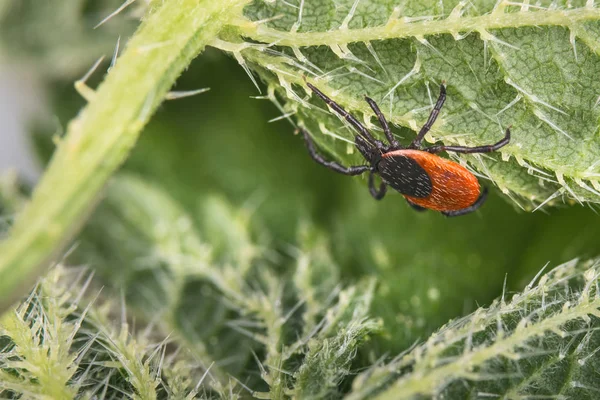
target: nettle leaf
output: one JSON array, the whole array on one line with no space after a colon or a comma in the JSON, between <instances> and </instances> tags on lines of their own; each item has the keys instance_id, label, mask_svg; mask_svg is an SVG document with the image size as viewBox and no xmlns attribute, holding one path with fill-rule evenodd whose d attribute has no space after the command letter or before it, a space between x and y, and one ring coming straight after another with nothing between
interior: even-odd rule
<instances>
[{"instance_id":1,"label":"nettle leaf","mask_svg":"<svg viewBox=\"0 0 600 400\"><path fill-rule=\"evenodd\" d=\"M119 173L107 188L105 200L96 211L85 231L73 256L92 263L109 288L119 288L136 316L156 322L156 327L206 365L210 365L211 387L219 391L233 383L229 375L237 377L260 398L286 398L288 391L300 398L325 398L338 392L338 387L354 377L354 363L360 348L382 329L382 321L369 316L377 282L366 278L353 285L341 286L339 268L330 252L330 245L324 235L307 223L301 229L293 258L281 257L268 252L268 236L246 208L235 208L220 197L209 196L197 205L197 211L205 220L197 225L192 213L185 209L163 188L135 174Z\"/></svg>"},{"instance_id":2,"label":"nettle leaf","mask_svg":"<svg viewBox=\"0 0 600 400\"><path fill-rule=\"evenodd\" d=\"M275 101L284 99L281 109L310 131L320 148L345 165L365 163L351 143L355 133L329 113L323 102L313 97L303 81L304 77L362 120L382 139L382 134L363 95L367 94L378 102L389 120L396 126L396 134L409 141L425 122L435 100L442 80L448 84L448 100L426 141L473 146L498 142L507 127L512 125L513 141L498 153L488 155L454 156L494 182L503 192L527 208L558 200L600 202L600 139L598 132L600 82L597 78L600 67L600 9L591 1L537 1L533 4L490 0L467 1L319 0L257 0L244 11L248 20L239 21L237 34L223 35L222 40L238 41L241 34L247 43L215 43L219 47L231 51L241 63L259 75L269 86L268 96Z\"/></svg>"},{"instance_id":3,"label":"nettle leaf","mask_svg":"<svg viewBox=\"0 0 600 400\"><path fill-rule=\"evenodd\" d=\"M598 259L585 262L574 260L556 268L527 285L523 291L512 296L504 295L486 308L481 308L469 316L451 321L421 344L401 355L387 365L372 368L358 376L353 383L353 390L347 396L347 400L370 399L467 399L494 398L513 399L536 398L571 399L598 399L598 370L600 363L597 353L600 348L600 295L598 281L600 266Z\"/></svg>"}]
</instances>

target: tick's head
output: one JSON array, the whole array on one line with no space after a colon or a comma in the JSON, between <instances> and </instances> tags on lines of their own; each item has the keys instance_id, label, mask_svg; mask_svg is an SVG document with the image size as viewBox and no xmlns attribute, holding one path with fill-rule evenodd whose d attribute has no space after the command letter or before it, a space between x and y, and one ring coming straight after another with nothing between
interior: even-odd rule
<instances>
[{"instance_id":1,"label":"tick's head","mask_svg":"<svg viewBox=\"0 0 600 400\"><path fill-rule=\"evenodd\" d=\"M355 140L355 144L358 150L371 166L376 167L381 159L381 154L380 150L375 147L364 138L360 135L356 135Z\"/></svg>"}]
</instances>

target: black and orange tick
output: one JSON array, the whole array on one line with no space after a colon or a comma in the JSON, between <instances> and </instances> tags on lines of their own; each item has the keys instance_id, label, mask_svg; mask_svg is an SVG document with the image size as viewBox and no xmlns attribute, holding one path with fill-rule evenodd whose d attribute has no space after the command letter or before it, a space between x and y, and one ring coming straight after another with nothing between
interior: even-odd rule
<instances>
[{"instance_id":1,"label":"black and orange tick","mask_svg":"<svg viewBox=\"0 0 600 400\"><path fill-rule=\"evenodd\" d=\"M486 199L487 187L482 189L476 177L464 167L457 163L435 155L440 152L471 153L487 153L496 151L510 142L510 127L506 129L504 138L495 144L473 147L436 145L422 148L422 140L434 123L446 99L446 88L444 82L440 87L440 93L435 105L426 122L410 145L406 148L402 147L392 134L387 121L375 102L367 96L365 99L376 115L388 141L387 145L373 137L369 131L352 115L310 83L307 83L308 87L330 106L332 110L347 120L358 133L355 137L354 144L369 164L345 167L333 161L328 161L317 152L310 136L306 130L301 129L310 155L316 162L339 173L354 176L369 171L369 191L377 201L385 196L388 185L402 194L413 208L420 211L427 209L436 210L447 216L458 216L470 213L478 209ZM379 188L375 187L374 175L380 174L382 181Z\"/></svg>"}]
</instances>

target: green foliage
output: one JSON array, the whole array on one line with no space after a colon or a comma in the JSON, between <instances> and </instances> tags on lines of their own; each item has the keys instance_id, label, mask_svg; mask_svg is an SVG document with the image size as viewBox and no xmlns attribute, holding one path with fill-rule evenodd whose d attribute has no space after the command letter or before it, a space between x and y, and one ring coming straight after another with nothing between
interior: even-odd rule
<instances>
[{"instance_id":1,"label":"green foliage","mask_svg":"<svg viewBox=\"0 0 600 400\"><path fill-rule=\"evenodd\" d=\"M397 134L409 140L425 121L442 80L448 83L448 102L427 140L471 146L497 142L506 126L513 125L513 141L498 154L460 157L481 174L489 178L505 193L527 208L558 198L600 202L598 119L600 114L596 106L600 85L596 77L599 64L600 10L591 1L542 1L532 5L490 0L472 2L411 0L398 3L390 0L324 2L319 0L256 2L246 8L246 16L257 23L240 22L238 34L259 43L232 49L237 58L245 61L285 102L284 111L294 114L300 125L308 128L321 147L346 164L362 163L361 157L347 143L355 134L332 116L327 116L323 102L309 99L311 94L302 81L302 75L374 129L373 113L362 97L367 94L380 103L389 120L399 127ZM240 39L232 35L227 38L234 42Z\"/></svg>"},{"instance_id":2,"label":"green foliage","mask_svg":"<svg viewBox=\"0 0 600 400\"><path fill-rule=\"evenodd\" d=\"M125 397L141 399L174 398L189 398L197 394L196 381L202 372L184 352L177 359L165 356L167 340L158 339L151 330L132 333L126 321L127 316L123 314L119 324L112 315L119 310L118 303L97 299L93 301L87 298L91 276L88 271L80 269L66 269L59 265L40 281L31 294L16 308L4 314L0 322L0 334L2 345L0 352L0 396L7 398L65 399L78 398L120 398Z\"/></svg>"},{"instance_id":3,"label":"green foliage","mask_svg":"<svg viewBox=\"0 0 600 400\"><path fill-rule=\"evenodd\" d=\"M387 1L316 1L256 2L244 10L247 19L234 16L211 44L232 54L236 61L207 50L177 82L177 90L211 87L210 93L162 104L124 166L102 191L103 197L70 254L69 262L91 266L104 290L90 289L85 270L57 267L39 283L35 291L1 319L0 372L11 375L2 397L41 397L255 398L459 398L498 395L508 398L545 397L595 398L597 363L597 262L570 262L527 284L543 264L556 265L576 257L587 259L598 255L599 218L585 207L546 208L551 214L518 212L495 192L478 214L447 220L435 212L415 213L393 192L380 202L372 201L363 183L334 174L311 161L294 129L280 117L282 113L310 129L322 149L346 164L363 162L348 142L354 135L305 90L302 75L374 126L363 93L380 100L408 74L381 104L405 142L425 119L440 80L447 79L450 97L430 137L450 143L479 144L494 141L512 123L515 141L500 156L462 157L526 207L556 195L597 202L597 122L594 36L598 10L580 2L527 5L482 2L458 3L406 1L398 11ZM59 40L69 32L55 30L56 38L20 47L27 59L47 62L52 109L64 127L86 104L63 79L76 79L99 55L93 41L69 69L56 62L60 42L76 54L86 35ZM57 183L37 198L41 220L30 218L20 231L30 235L54 225L43 223L58 202L90 208L90 202L72 203L82 189L91 200L98 192L69 178L83 173L67 156L62 169L50 168ZM108 113L99 125L81 130L90 155L124 156L125 148L96 147L92 144L133 139L118 136L120 114ZM29 208L15 176L0 179L1 231L5 230ZM27 21L27 32L43 14L0 0L0 31L18 45L16 16ZM71 23L81 27L98 22L120 4L100 1L57 7L67 15L87 16ZM71 123L66 140L50 140L57 128L54 122L36 132L36 149L46 161L57 143L59 152L78 141ZM103 53L112 51L117 32L127 34L122 14L97 30ZM169 91L161 72L132 56L127 63L148 83ZM247 97L258 93L236 62L252 69L268 86L263 98L276 102L280 109ZM103 100L93 100L85 111L116 107L115 93L132 87L115 85ZM126 12L147 8L148 16L156 16L164 2L137 1ZM65 240L83 220L63 225ZM36 254L36 247L21 247L25 255ZM97 158L103 168L115 160ZM139 106L148 98L131 96ZM150 49L165 49L158 40ZM574 136L568 140L556 127Z\"/></svg>"},{"instance_id":4,"label":"green foliage","mask_svg":"<svg viewBox=\"0 0 600 400\"><path fill-rule=\"evenodd\" d=\"M111 186L107 200L88 229L101 237L114 236L102 247L96 249L99 265L103 265L108 280L124 283L123 290L130 302L144 310L149 318L158 318L168 325L166 331L177 332L185 342L196 351L198 357L227 361L222 368L236 375L255 362L251 357L251 349L264 356L262 377L275 398L292 389L289 382L279 369L290 371L298 369L297 383L294 390L325 393L336 389L338 381L350 374L349 366L356 353L356 349L370 334L379 329L377 323L367 317L374 290L374 282L341 290L335 277L339 274L320 238L309 230L301 236L297 261L284 258L271 267L260 241L263 236L259 231L252 234L247 210L233 210L219 198L208 198L201 206L201 215L207 216L199 234L190 217L167 196L157 189L130 176L118 178ZM121 248L118 244L129 238L139 238L142 232L148 240L147 246L138 246L139 254L125 256L126 260L139 260L139 267L125 270L127 277L115 277L113 271L117 265L100 261L106 255L115 256ZM305 377L314 370L314 364L329 372L319 379ZM228 238L226 252L218 238ZM305 362L297 366L297 359L307 353ZM95 253L90 249L82 253L87 255ZM212 374L220 375L216 366ZM212 245L202 238L210 238ZM335 279L321 279L324 275Z\"/></svg>"},{"instance_id":5,"label":"green foliage","mask_svg":"<svg viewBox=\"0 0 600 400\"><path fill-rule=\"evenodd\" d=\"M513 295L509 301L504 295L492 303L489 308L481 308L471 315L448 323L424 342L386 366L373 368L357 378L347 399L411 399L426 396L455 399L488 397L507 398L556 398L597 399L598 381L596 376L600 361L596 355L600 345L598 330L600 323L600 291L598 285L600 274L599 260L585 262L573 261L559 266L526 286L523 292Z\"/></svg>"},{"instance_id":6,"label":"green foliage","mask_svg":"<svg viewBox=\"0 0 600 400\"><path fill-rule=\"evenodd\" d=\"M90 296L90 275L84 270L55 267L24 302L0 320L0 332L4 345L0 355L1 389L11 395L27 393L34 397L63 398L124 395L135 398L182 398L197 395L203 398L231 398L231 390L247 389L254 398L417 398L432 396L456 399L489 395L510 397L555 396L567 398L595 398L596 382L600 296L598 290L600 261L569 262L533 279L520 294L505 295L471 315L449 322L427 340L384 365L356 358L357 352L373 334L381 331L381 323L368 317L374 297L374 280L343 288L339 285L339 268L332 258L327 239L310 227L301 228L293 257L271 261L260 242L260 234L244 210L236 210L217 198L208 199L202 207L223 223L197 229L180 206L159 189L133 176L121 176L109 187L108 198L87 230L112 239L95 248L89 247L94 241L84 237L81 253L101 267L98 271L106 282L122 286L123 300L110 294L114 287ZM202 237L237 236L225 260ZM122 268L118 262L125 238L133 245L143 232L148 242L127 257L130 268ZM127 314L138 315L139 333L129 332ZM371 364L369 368L354 378L354 373ZM159 337L169 334L168 342ZM127 278L116 274L121 269Z\"/></svg>"},{"instance_id":7,"label":"green foliage","mask_svg":"<svg viewBox=\"0 0 600 400\"><path fill-rule=\"evenodd\" d=\"M381 328L381 323L367 316L376 286L372 280L343 288L336 279L328 280L320 277L339 275L323 236L307 227L302 232L295 257L281 260L286 272L276 273L249 233L249 220L244 211L232 210L224 201L214 198L208 200L202 207L221 223L206 225L200 235L189 217L167 194L133 176L121 176L110 186L108 197L88 230L113 239L102 242L84 240L83 253L98 266L105 280L121 287L125 304L100 295L103 301L85 306L83 291L89 284L84 273L59 267L51 272L29 298L0 322L0 333L7 342L0 359L0 372L8 376L14 368L15 374L2 389L19 394L28 392L27 380L37 380L36 395L68 399L83 393L89 396L109 390L140 398L156 398L177 392L194 395L192 370L174 380L179 363L194 360L211 372L203 391L224 398L235 383L230 374L253 386L264 387L264 392L254 390L253 395L272 398L283 398L292 393L304 398L322 398L339 393L339 384L353 375L352 365L359 347ZM110 316L126 304L141 313L148 328L131 337L124 313L119 328ZM219 256L219 248L202 241L203 235L235 237L225 258ZM159 340L159 346L150 345L158 332L171 335L169 340ZM182 349L166 358L167 346L172 342ZM248 373L249 368L261 377L262 384ZM47 348L39 357L33 357L38 347ZM118 263L121 256L128 261L127 268ZM40 364L49 365L43 372L37 372ZM101 372L108 378L94 382ZM96 243L94 249L84 243ZM119 246L125 239L129 245Z\"/></svg>"}]
</instances>

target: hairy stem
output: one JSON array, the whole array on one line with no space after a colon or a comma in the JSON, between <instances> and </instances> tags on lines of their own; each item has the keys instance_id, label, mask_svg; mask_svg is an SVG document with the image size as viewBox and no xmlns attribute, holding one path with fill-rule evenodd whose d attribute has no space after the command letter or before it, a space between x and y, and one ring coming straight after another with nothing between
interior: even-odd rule
<instances>
[{"instance_id":1,"label":"hairy stem","mask_svg":"<svg viewBox=\"0 0 600 400\"><path fill-rule=\"evenodd\" d=\"M100 191L110 176L125 159L142 129L182 71L205 46L216 37L224 25L241 15L243 7L249 0L164 0L145 20L130 41L125 51L84 110L69 125L66 136L59 145L47 171L33 194L32 200L19 217L9 238L0 245L0 313L28 289L44 266L58 254L84 221Z\"/></svg>"}]
</instances>

